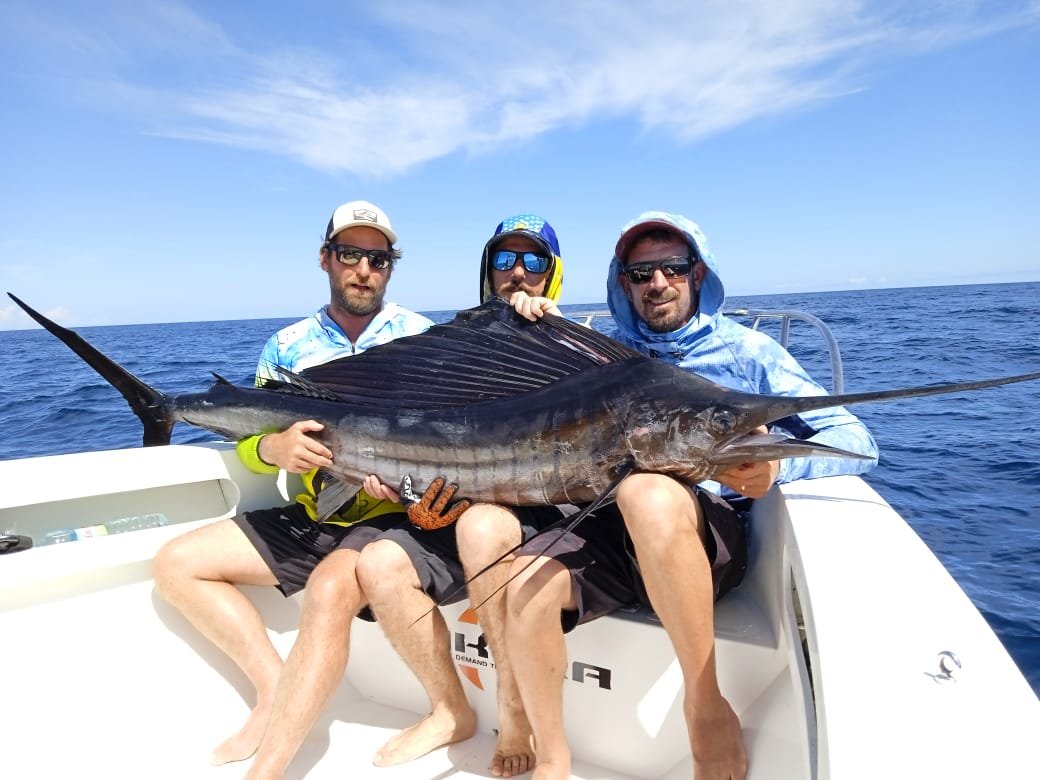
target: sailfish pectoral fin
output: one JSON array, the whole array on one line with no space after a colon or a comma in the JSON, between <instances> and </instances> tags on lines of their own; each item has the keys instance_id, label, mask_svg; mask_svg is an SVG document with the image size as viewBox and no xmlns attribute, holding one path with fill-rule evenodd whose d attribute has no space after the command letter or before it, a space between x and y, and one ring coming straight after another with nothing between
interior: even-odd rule
<instances>
[{"instance_id":1,"label":"sailfish pectoral fin","mask_svg":"<svg viewBox=\"0 0 1040 780\"><path fill-rule=\"evenodd\" d=\"M322 486L317 498L316 514L318 522L323 522L333 515L345 504L356 496L360 489L360 485L349 483L330 475L325 475Z\"/></svg>"}]
</instances>

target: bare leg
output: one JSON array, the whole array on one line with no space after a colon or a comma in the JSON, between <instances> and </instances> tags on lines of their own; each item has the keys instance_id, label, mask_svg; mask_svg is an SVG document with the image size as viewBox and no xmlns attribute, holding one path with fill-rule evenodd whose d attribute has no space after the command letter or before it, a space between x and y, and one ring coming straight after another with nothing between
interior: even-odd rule
<instances>
[{"instance_id":1,"label":"bare leg","mask_svg":"<svg viewBox=\"0 0 1040 780\"><path fill-rule=\"evenodd\" d=\"M571 756L564 732L563 715L563 683L566 664L566 650L561 622L561 610L573 608L570 573L563 565L550 558L537 558L533 564L511 582L507 589L507 614L505 638L509 645L514 671L533 730L537 761L533 777L537 780L565 780L570 777ZM513 574L523 569L533 558L518 557L512 568Z\"/></svg>"},{"instance_id":2,"label":"bare leg","mask_svg":"<svg viewBox=\"0 0 1040 780\"><path fill-rule=\"evenodd\" d=\"M439 747L470 738L476 729L476 715L467 701L450 655L450 638L447 626L439 610L435 609L416 623L416 619L433 608L434 604L422 589L417 573L403 548L391 540L379 540L368 545L363 551L358 566L358 579L381 626L396 650L416 675L430 699L431 713L419 722L396 735L378 750L372 762L378 766L390 766L413 760Z\"/></svg>"},{"instance_id":3,"label":"bare leg","mask_svg":"<svg viewBox=\"0 0 1040 780\"><path fill-rule=\"evenodd\" d=\"M247 778L281 778L340 682L348 661L350 625L355 615L365 603L355 573L359 552L342 548L329 554L311 573L306 588L299 632L279 678L266 730Z\"/></svg>"},{"instance_id":4,"label":"bare leg","mask_svg":"<svg viewBox=\"0 0 1040 780\"><path fill-rule=\"evenodd\" d=\"M684 708L697 780L744 778L748 767L738 719L718 687L714 653L713 594L710 567L702 542L700 510L686 488L668 477L654 474L636 474L626 479L619 488L617 499L633 542L649 598L672 642L683 673L685 688Z\"/></svg>"},{"instance_id":5,"label":"bare leg","mask_svg":"<svg viewBox=\"0 0 1040 780\"><path fill-rule=\"evenodd\" d=\"M260 742L273 701L282 661L270 640L260 615L252 603L233 583L257 585L275 585L277 580L251 543L232 520L225 520L195 530L165 544L156 555L153 570L156 587L161 596L184 615L192 625L229 657L246 675L256 690L257 703L241 729L217 747L209 758L212 763L219 764L248 758L255 752Z\"/></svg>"},{"instance_id":6,"label":"bare leg","mask_svg":"<svg viewBox=\"0 0 1040 780\"><path fill-rule=\"evenodd\" d=\"M469 595L472 605L484 604L476 610L480 626L491 649L497 677L497 700L499 727L497 746L489 768L494 777L510 777L525 773L534 767L531 726L525 713L505 641L505 590L499 590L507 580L514 554L510 556L469 584ZM497 505L477 504L465 512L457 523L457 538L460 555L467 577L472 577L485 566L519 543L522 539L519 522L513 513Z\"/></svg>"}]
</instances>

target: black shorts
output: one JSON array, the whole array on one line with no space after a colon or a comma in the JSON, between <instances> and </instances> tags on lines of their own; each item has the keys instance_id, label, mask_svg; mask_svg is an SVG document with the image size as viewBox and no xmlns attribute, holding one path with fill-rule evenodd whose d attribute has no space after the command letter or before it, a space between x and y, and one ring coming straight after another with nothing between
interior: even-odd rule
<instances>
[{"instance_id":1,"label":"black shorts","mask_svg":"<svg viewBox=\"0 0 1040 780\"><path fill-rule=\"evenodd\" d=\"M361 550L368 544L379 539L388 539L395 542L404 549L417 573L423 589L432 599L439 602L452 596L447 603L461 600L465 595L465 579L459 558L453 525L433 531L426 531L413 526L404 512L382 515L347 527L313 521L300 503L288 506L254 511L235 517L235 521L278 579L278 587L288 598L303 589L312 571L330 553L339 549ZM360 616L371 619L367 608Z\"/></svg>"},{"instance_id":2,"label":"black shorts","mask_svg":"<svg viewBox=\"0 0 1040 780\"><path fill-rule=\"evenodd\" d=\"M560 531L551 530L522 546L519 555L537 555L542 553L564 565L570 572L576 610L565 610L561 616L564 630L569 631L577 625L621 609L652 608L639 569L632 542L616 503L609 503L583 519L575 530L561 535ZM695 488L694 492L709 532L705 540L705 548L711 566L715 600L741 583L747 568L747 508L739 509L712 493Z\"/></svg>"},{"instance_id":3,"label":"black shorts","mask_svg":"<svg viewBox=\"0 0 1040 780\"><path fill-rule=\"evenodd\" d=\"M581 507L576 505L565 504L561 505L543 505L502 507L516 516L521 528L522 539L525 543L539 532L555 524L562 524L569 517L580 511Z\"/></svg>"}]
</instances>

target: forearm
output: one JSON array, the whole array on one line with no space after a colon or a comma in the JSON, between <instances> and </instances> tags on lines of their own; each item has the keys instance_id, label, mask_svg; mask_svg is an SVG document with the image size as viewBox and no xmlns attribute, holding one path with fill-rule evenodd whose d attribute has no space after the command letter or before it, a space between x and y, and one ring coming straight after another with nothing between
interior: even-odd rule
<instances>
[{"instance_id":1,"label":"forearm","mask_svg":"<svg viewBox=\"0 0 1040 780\"><path fill-rule=\"evenodd\" d=\"M236 445L236 451L241 461L250 471L260 474L270 474L278 471L279 467L264 460L260 453L260 444L266 434L258 434L238 441Z\"/></svg>"},{"instance_id":2,"label":"forearm","mask_svg":"<svg viewBox=\"0 0 1040 780\"><path fill-rule=\"evenodd\" d=\"M781 461L778 483L785 483L800 479L810 479L837 475L862 474L868 472L878 463L878 448L872 436L865 426L857 420L846 424L830 427L811 436L806 440L868 456L870 460L859 460L847 458L826 458L818 457L785 459Z\"/></svg>"}]
</instances>

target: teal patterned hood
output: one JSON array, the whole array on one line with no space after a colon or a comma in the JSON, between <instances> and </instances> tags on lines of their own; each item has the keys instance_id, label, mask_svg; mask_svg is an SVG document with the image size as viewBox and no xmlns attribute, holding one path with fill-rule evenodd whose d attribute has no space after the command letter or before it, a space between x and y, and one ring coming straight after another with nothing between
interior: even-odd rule
<instances>
[{"instance_id":1,"label":"teal patterned hood","mask_svg":"<svg viewBox=\"0 0 1040 780\"><path fill-rule=\"evenodd\" d=\"M714 256L707 244L707 239L697 224L683 216L660 211L646 211L624 226L618 246L611 260L607 283L608 305L617 326L619 340L644 352L667 354L681 351L683 345L711 330L722 311L725 301L725 289L718 272ZM664 227L678 230L707 268L700 292L697 310L689 322L674 331L659 333L647 327L633 308L620 281L622 264L617 255L627 233L633 228L642 225L649 227Z\"/></svg>"},{"instance_id":2,"label":"teal patterned hood","mask_svg":"<svg viewBox=\"0 0 1040 780\"><path fill-rule=\"evenodd\" d=\"M611 262L608 283L608 303L617 327L616 339L643 353L676 365L727 388L764 395L809 396L826 394L826 390L810 377L785 349L766 334L746 327L723 314L725 295L715 259L700 228L686 217L657 211L646 212L624 227ZM708 268L700 290L698 309L690 321L673 331L659 334L646 327L630 303L620 281L621 263L618 258L641 233L659 226L679 231ZM877 459L877 446L866 427L841 406L806 412L772 423L771 431L868 455ZM877 460L857 461L832 458L791 458L782 460L779 481L866 472Z\"/></svg>"}]
</instances>

